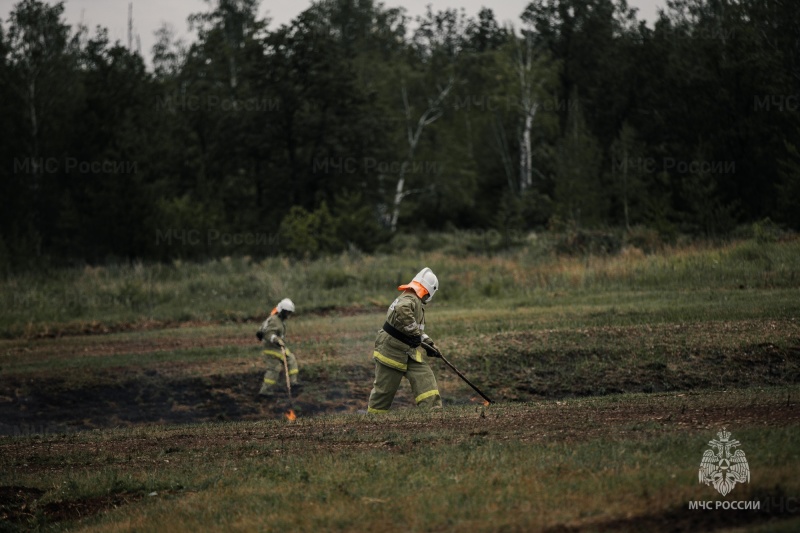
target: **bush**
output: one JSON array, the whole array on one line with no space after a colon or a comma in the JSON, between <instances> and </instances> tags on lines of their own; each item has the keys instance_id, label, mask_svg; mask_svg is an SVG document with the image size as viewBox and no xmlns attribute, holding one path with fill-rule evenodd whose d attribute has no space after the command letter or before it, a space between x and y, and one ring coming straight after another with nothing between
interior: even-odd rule
<instances>
[{"instance_id":1,"label":"bush","mask_svg":"<svg viewBox=\"0 0 800 533\"><path fill-rule=\"evenodd\" d=\"M315 272L310 276L310 280L313 284L321 286L325 289L334 289L344 287L348 285L356 279L355 276L349 274L343 269L335 267L331 267L322 271Z\"/></svg>"},{"instance_id":2,"label":"bush","mask_svg":"<svg viewBox=\"0 0 800 533\"><path fill-rule=\"evenodd\" d=\"M612 233L600 231L576 230L572 230L563 235L557 242L555 248L558 253L568 255L616 255L622 249L622 240L616 235Z\"/></svg>"},{"instance_id":3,"label":"bush","mask_svg":"<svg viewBox=\"0 0 800 533\"><path fill-rule=\"evenodd\" d=\"M780 227L769 218L763 219L763 220L753 223L752 226L753 237L755 241L761 244L777 242L781 237L783 233Z\"/></svg>"},{"instance_id":4,"label":"bush","mask_svg":"<svg viewBox=\"0 0 800 533\"><path fill-rule=\"evenodd\" d=\"M314 258L324 253L335 253L344 249L343 243L338 236L338 223L330 213L325 202L322 202L319 208L312 213L299 206L293 206L281 223L280 232L281 251L287 255L298 258Z\"/></svg>"},{"instance_id":5,"label":"bush","mask_svg":"<svg viewBox=\"0 0 800 533\"><path fill-rule=\"evenodd\" d=\"M638 226L634 226L625 236L624 241L626 245L637 248L645 253L650 254L659 251L663 249L664 243L659 232L654 229Z\"/></svg>"}]
</instances>

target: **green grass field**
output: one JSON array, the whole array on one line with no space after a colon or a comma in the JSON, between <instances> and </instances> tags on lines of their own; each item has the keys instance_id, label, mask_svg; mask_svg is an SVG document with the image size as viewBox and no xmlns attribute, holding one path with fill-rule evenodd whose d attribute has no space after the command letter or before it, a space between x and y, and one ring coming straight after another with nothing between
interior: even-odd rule
<instances>
[{"instance_id":1,"label":"green grass field","mask_svg":"<svg viewBox=\"0 0 800 533\"><path fill-rule=\"evenodd\" d=\"M668 248L648 256L632 248L614 256L560 257L534 244L490 257L440 252L399 257L347 255L316 262L221 260L207 264L139 265L59 271L47 276L25 275L4 280L0 306L0 513L0 530L179 531L215 530L262 531L795 531L800 529L800 321L800 240ZM497 402L487 406L441 362L432 361L446 408L434 414L417 411L405 383L387 417L363 416L372 377L371 346L396 286L425 265L435 268L443 287L427 311L428 329L450 360ZM263 368L253 333L273 303L287 295L299 306L288 340L299 358L304 389L291 405L284 393L262 401L255 395ZM708 444L725 427L741 442L752 476L725 496L698 481L698 468ZM759 509L689 509L696 502L759 502ZM289 407L298 413L297 421L284 418Z\"/></svg>"}]
</instances>

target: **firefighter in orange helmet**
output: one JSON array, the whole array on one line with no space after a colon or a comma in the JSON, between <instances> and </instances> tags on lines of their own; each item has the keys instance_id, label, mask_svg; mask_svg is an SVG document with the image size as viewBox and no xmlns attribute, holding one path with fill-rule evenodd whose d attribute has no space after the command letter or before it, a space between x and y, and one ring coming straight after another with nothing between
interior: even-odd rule
<instances>
[{"instance_id":1,"label":"firefighter in orange helmet","mask_svg":"<svg viewBox=\"0 0 800 533\"><path fill-rule=\"evenodd\" d=\"M265 344L262 354L265 356L267 369L264 375L259 395L269 396L271 387L276 384L283 368L283 354L280 349L284 348L289 373L290 381L293 390L299 390L298 381L299 369L295 355L285 345L286 333L286 323L295 311L295 305L290 299L284 298L277 305L256 333L257 338Z\"/></svg>"},{"instance_id":2,"label":"firefighter in orange helmet","mask_svg":"<svg viewBox=\"0 0 800 533\"><path fill-rule=\"evenodd\" d=\"M433 342L424 331L425 327L424 307L433 297L439 287L438 279L431 269L426 267L417 274L410 283L397 287L402 293L389 307L384 325L377 334L373 356L375 363L375 381L369 398L368 413L380 413L388 411L403 377L409 380L417 406L424 408L437 409L443 407L434 373L423 357L423 353L429 356L436 356L436 351L424 349L426 345L433 346Z\"/></svg>"}]
</instances>

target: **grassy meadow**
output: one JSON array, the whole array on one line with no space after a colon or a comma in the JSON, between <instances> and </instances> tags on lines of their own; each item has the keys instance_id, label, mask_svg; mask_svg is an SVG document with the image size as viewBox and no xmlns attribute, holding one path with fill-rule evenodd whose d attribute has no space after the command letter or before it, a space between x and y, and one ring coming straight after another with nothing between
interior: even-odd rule
<instances>
[{"instance_id":1,"label":"grassy meadow","mask_svg":"<svg viewBox=\"0 0 800 533\"><path fill-rule=\"evenodd\" d=\"M11 277L2 282L0 315L0 530L163 531L229 530L294 531L796 531L800 526L800 407L800 240L666 246L646 254L633 246L609 255L560 255L540 236L508 252L475 253L454 244L438 251L369 256L353 253L316 261L221 259L204 264L134 265L73 269ZM428 330L451 361L497 402L488 407L447 367L432 360L446 406L441 413L418 412L405 383L387 417L363 416L372 377L371 346L396 287L426 265L437 271L442 288L427 310ZM304 390L290 402L284 391L265 401L255 397L263 367L253 332L275 302L286 295L294 299L299 311L289 324L289 342L299 359ZM709 442L724 426L741 442L752 476L726 496L698 482L698 467ZM691 501L759 501L759 510L689 510ZM299 416L292 422L283 416L291 407Z\"/></svg>"},{"instance_id":2,"label":"grassy meadow","mask_svg":"<svg viewBox=\"0 0 800 533\"><path fill-rule=\"evenodd\" d=\"M513 251L486 255L469 254L464 248L434 252L404 251L400 254L368 256L356 252L314 261L271 258L256 262L248 258L224 258L203 264L181 263L144 265L140 263L106 267L91 267L57 270L45 276L39 273L17 275L3 280L0 298L0 335L7 338L114 330L193 321L238 322L264 317L272 304L289 294L303 313L337 310L383 310L394 286L408 281L424 264L436 270L443 287L436 299L436 308L477 309L607 303L625 308L652 300L640 297L644 293L655 296L666 314L670 298L682 307L685 297L699 305L701 299L728 298L735 307L770 290L779 296L800 286L800 245L796 239L785 242L741 241L723 246L697 245L661 248L657 253L645 254L634 246L614 255L565 256L554 254L552 244L542 237ZM747 313L746 308L730 312Z\"/></svg>"}]
</instances>

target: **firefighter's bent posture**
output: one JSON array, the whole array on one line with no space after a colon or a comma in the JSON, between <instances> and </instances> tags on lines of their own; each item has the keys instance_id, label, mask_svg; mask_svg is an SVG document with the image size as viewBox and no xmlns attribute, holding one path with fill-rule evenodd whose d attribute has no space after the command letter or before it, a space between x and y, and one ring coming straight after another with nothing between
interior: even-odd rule
<instances>
[{"instance_id":1,"label":"firefighter's bent posture","mask_svg":"<svg viewBox=\"0 0 800 533\"><path fill-rule=\"evenodd\" d=\"M424 305L428 303L438 289L438 279L430 268L423 268L409 284L397 288L403 292L391 305L388 310L385 323L377 335L373 355L375 362L375 382L369 398L368 413L380 413L388 411L403 377L407 378L410 383L418 407L437 410L443 406L433 371L423 358L423 353L433 357L436 351L425 349L426 345L433 346L433 342L425 333Z\"/></svg>"},{"instance_id":2,"label":"firefighter's bent posture","mask_svg":"<svg viewBox=\"0 0 800 533\"><path fill-rule=\"evenodd\" d=\"M298 383L298 375L299 371L296 357L286 346L285 342L286 334L286 322L295 310L294 303L287 297L279 302L265 322L261 326L256 334L257 338L265 343L263 353L267 369L264 375L259 395L269 396L271 387L277 383L283 368L283 356L281 349L285 351L289 372L290 382L294 391Z\"/></svg>"}]
</instances>

